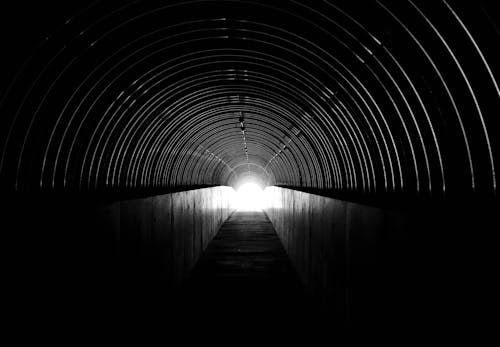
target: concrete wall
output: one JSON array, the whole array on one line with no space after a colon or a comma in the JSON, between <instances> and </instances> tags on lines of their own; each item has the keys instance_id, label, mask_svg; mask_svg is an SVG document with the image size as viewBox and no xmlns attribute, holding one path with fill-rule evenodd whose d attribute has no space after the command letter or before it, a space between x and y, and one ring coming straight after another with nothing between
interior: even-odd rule
<instances>
[{"instance_id":1,"label":"concrete wall","mask_svg":"<svg viewBox=\"0 0 500 347\"><path fill-rule=\"evenodd\" d=\"M20 195L11 197L1 212L2 230L3 279L11 310L7 309L12 319L23 319L27 311L33 320L46 320L47 311L54 317L71 317L78 319L91 315L94 322L114 320L139 322L157 315L167 320L172 317L174 309L182 310L182 281L199 256L223 223L233 211L232 200L235 191L229 187L214 187L113 202L106 202L93 196L69 195ZM99 317L95 316L94 312L100 312Z\"/></svg>"},{"instance_id":2,"label":"concrete wall","mask_svg":"<svg viewBox=\"0 0 500 347\"><path fill-rule=\"evenodd\" d=\"M364 315L368 312L365 306L373 303L373 287L368 292L362 289L372 287L376 279L377 265L381 257L386 257L381 242L397 236L399 228L403 228L405 221L404 217L372 207L278 187L266 187L266 195L271 197L272 204L264 210L273 224L286 250L310 293L318 302L325 314L329 313L342 324L352 318L354 305L365 305Z\"/></svg>"},{"instance_id":3,"label":"concrete wall","mask_svg":"<svg viewBox=\"0 0 500 347\"><path fill-rule=\"evenodd\" d=\"M111 203L102 205L97 208L98 217L96 218L97 228L110 235L114 242L113 249L117 257L121 261L122 271L129 273L130 277L138 276L144 279L155 277L159 278L176 288L180 288L184 278L223 223L234 210L234 189L229 187L213 187Z\"/></svg>"},{"instance_id":4,"label":"concrete wall","mask_svg":"<svg viewBox=\"0 0 500 347\"><path fill-rule=\"evenodd\" d=\"M467 300L472 296L479 301L489 284L477 292L490 277L478 275L493 265L490 259L494 252L488 251L492 244L484 241L491 238L498 223L494 207L467 202L458 202L396 211L359 204L277 187L266 187L266 194L271 202L265 211L272 222L299 274L324 314L324 318L349 327L377 327L381 329L426 329L431 326L440 328L469 321L474 315L469 311L477 305Z\"/></svg>"}]
</instances>

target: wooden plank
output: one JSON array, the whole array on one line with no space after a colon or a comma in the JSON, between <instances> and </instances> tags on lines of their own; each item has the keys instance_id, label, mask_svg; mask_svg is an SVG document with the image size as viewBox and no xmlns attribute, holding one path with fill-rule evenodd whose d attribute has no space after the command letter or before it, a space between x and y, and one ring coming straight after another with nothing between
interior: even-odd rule
<instances>
[{"instance_id":1,"label":"wooden plank","mask_svg":"<svg viewBox=\"0 0 500 347\"><path fill-rule=\"evenodd\" d=\"M309 301L299 277L287 255L270 221L263 212L243 212L237 211L223 225L192 270L185 287L185 296L191 310L205 312L209 315L230 315L227 317L238 317L254 315L266 316L267 314L289 319L294 316L303 314L305 309L309 306Z\"/></svg>"}]
</instances>

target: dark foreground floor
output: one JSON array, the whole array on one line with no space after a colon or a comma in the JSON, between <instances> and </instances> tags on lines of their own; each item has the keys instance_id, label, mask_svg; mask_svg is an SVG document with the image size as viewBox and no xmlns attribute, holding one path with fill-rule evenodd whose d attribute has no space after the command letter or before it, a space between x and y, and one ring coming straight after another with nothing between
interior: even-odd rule
<instances>
[{"instance_id":1,"label":"dark foreground floor","mask_svg":"<svg viewBox=\"0 0 500 347\"><path fill-rule=\"evenodd\" d=\"M286 253L270 221L263 212L245 212L237 211L229 218L209 245L193 269L185 287L184 294L190 310L199 318L220 319L232 325L238 320L248 322L298 322L305 319L311 319L310 303L303 286Z\"/></svg>"}]
</instances>

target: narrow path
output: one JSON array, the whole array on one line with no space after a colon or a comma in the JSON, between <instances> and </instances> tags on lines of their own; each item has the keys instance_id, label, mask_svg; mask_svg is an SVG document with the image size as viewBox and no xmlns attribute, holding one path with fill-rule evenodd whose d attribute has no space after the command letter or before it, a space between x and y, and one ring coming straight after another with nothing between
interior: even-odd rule
<instances>
[{"instance_id":1,"label":"narrow path","mask_svg":"<svg viewBox=\"0 0 500 347\"><path fill-rule=\"evenodd\" d=\"M308 306L308 300L302 284L287 255L270 221L263 212L243 212L237 211L223 225L193 269L185 290L188 301L195 311L205 313L212 318L216 316L232 319L239 319L258 316L260 320L269 320L302 318Z\"/></svg>"}]
</instances>

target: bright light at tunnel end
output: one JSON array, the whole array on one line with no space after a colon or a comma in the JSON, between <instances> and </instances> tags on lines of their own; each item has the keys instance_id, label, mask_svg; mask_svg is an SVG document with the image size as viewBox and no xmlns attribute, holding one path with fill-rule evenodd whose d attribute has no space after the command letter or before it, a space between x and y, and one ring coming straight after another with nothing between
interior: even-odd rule
<instances>
[{"instance_id":1,"label":"bright light at tunnel end","mask_svg":"<svg viewBox=\"0 0 500 347\"><path fill-rule=\"evenodd\" d=\"M267 200L263 190L258 184L250 182L242 184L237 190L236 195L236 209L240 211L262 211L267 206L266 200Z\"/></svg>"}]
</instances>

